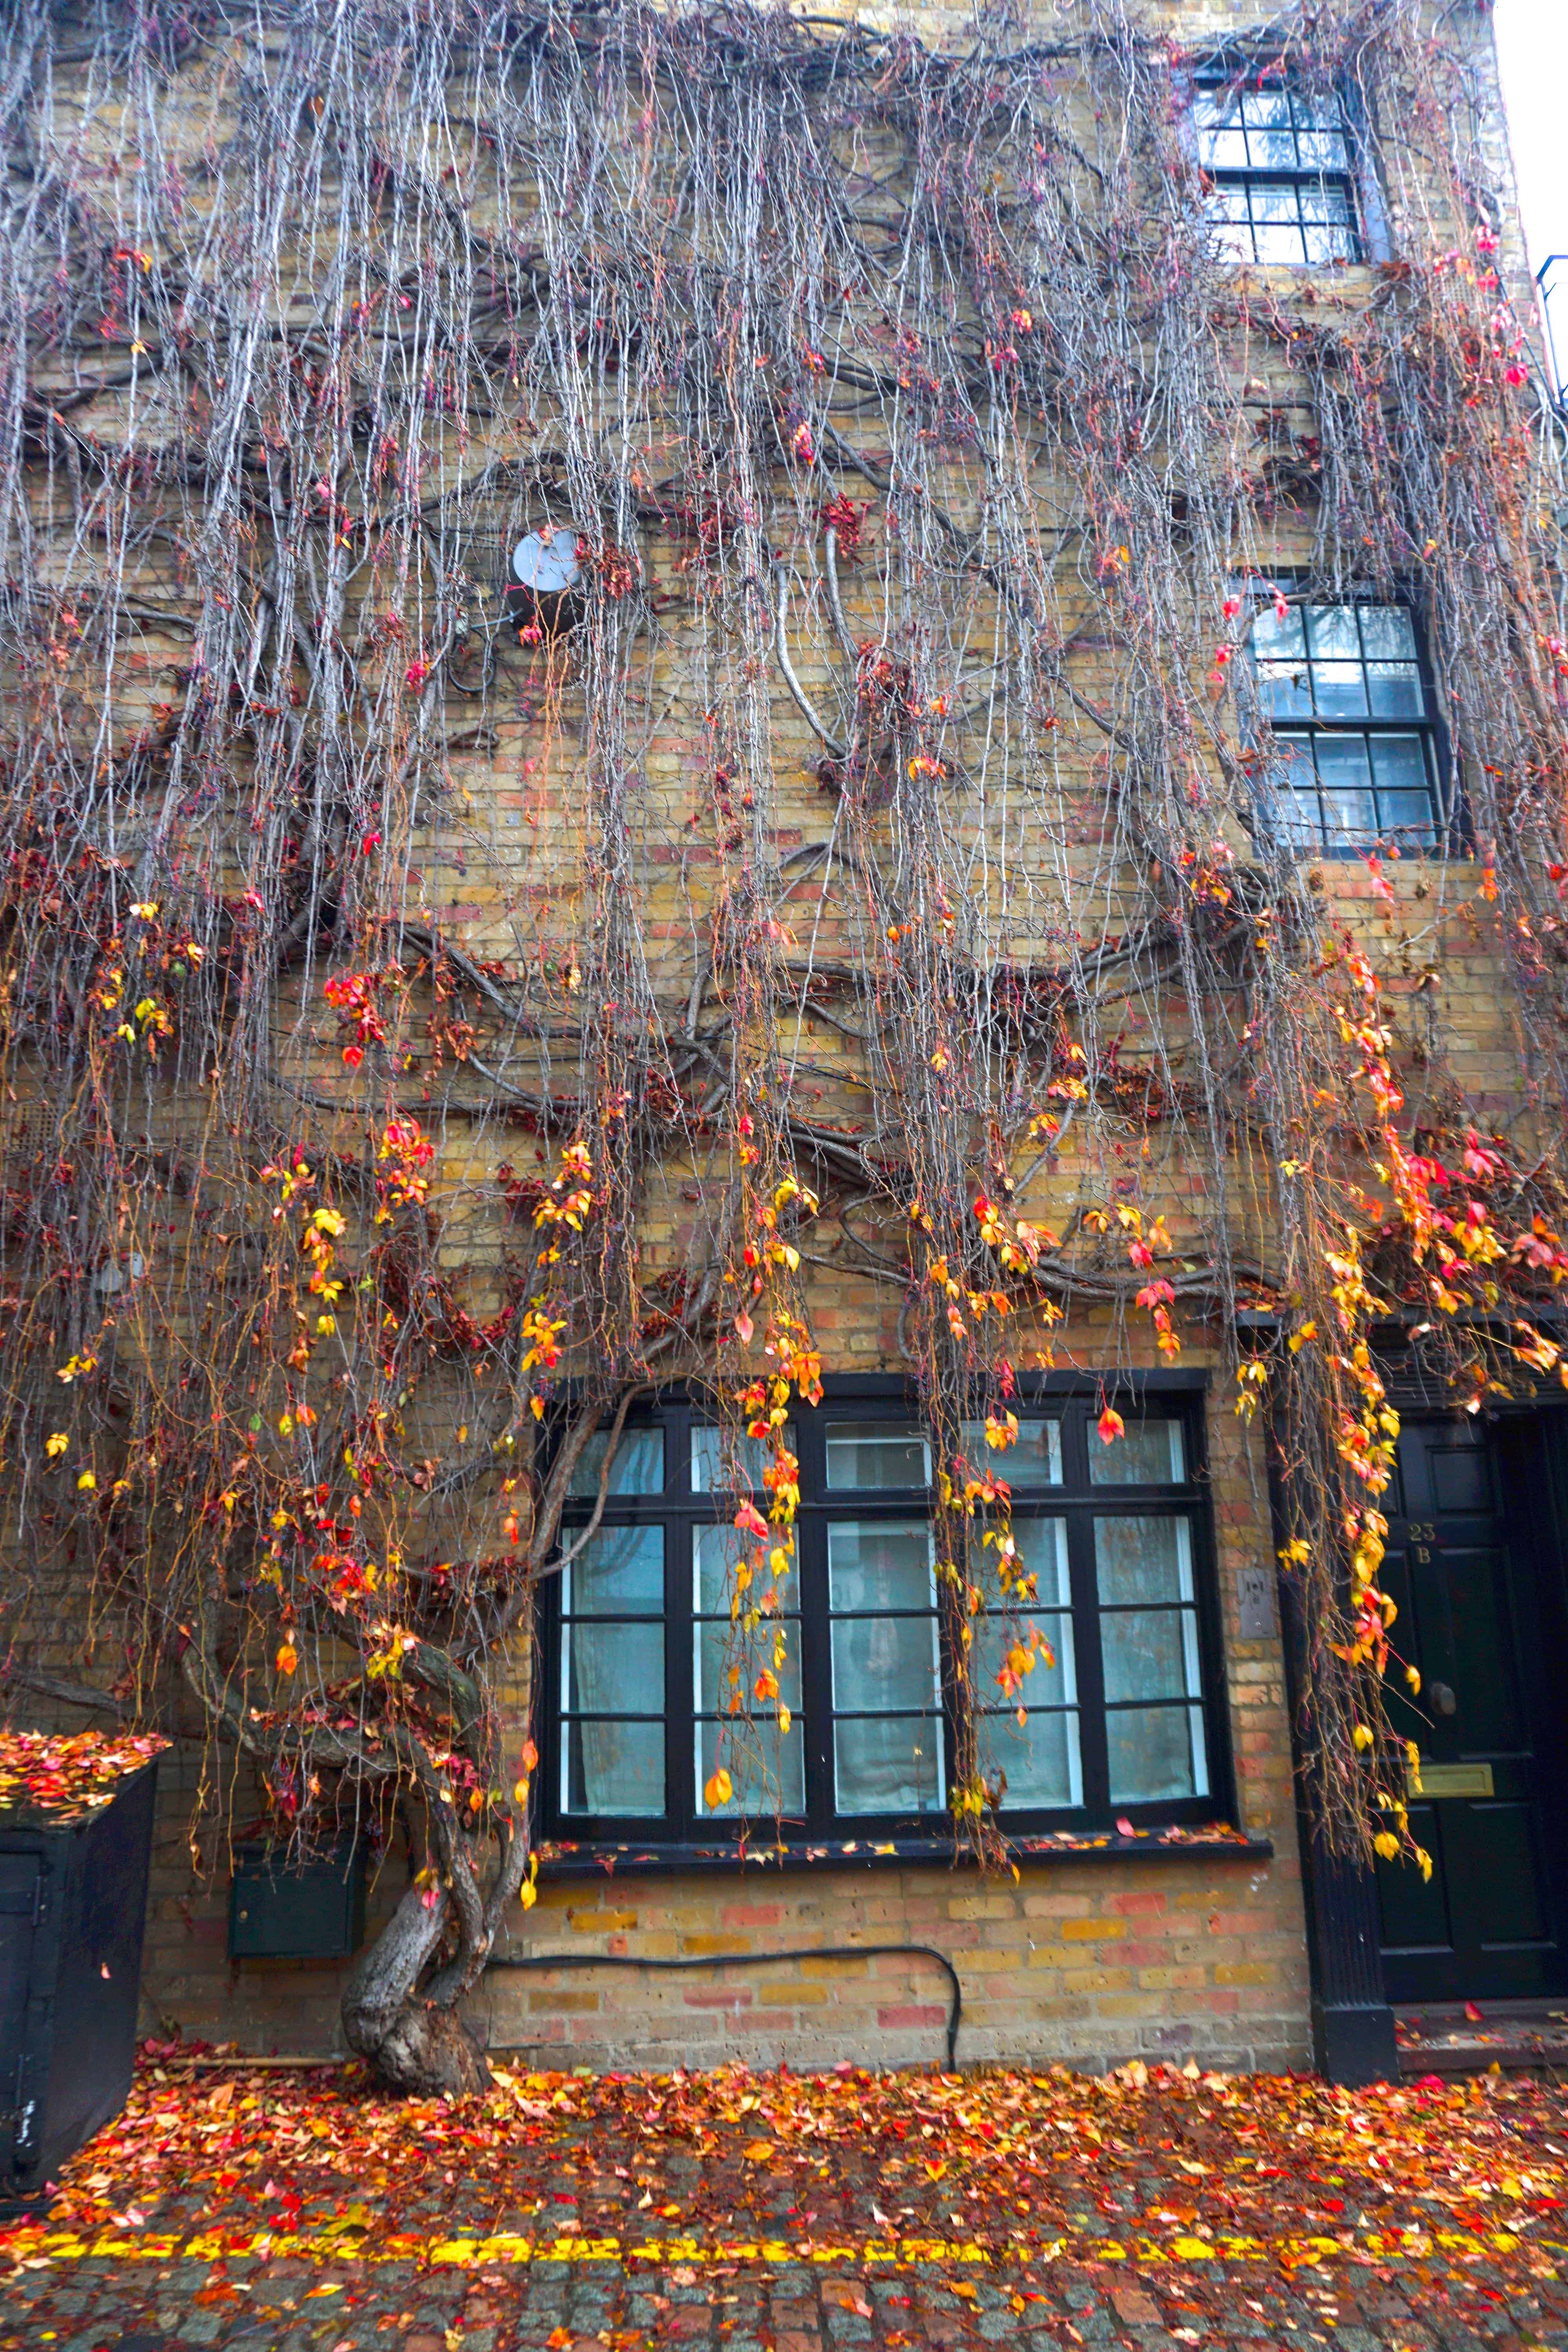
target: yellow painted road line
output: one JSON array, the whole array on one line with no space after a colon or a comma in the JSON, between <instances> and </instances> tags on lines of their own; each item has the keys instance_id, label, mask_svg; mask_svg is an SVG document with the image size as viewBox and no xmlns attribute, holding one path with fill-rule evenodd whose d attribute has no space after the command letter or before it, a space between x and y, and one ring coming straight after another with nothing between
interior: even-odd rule
<instances>
[{"instance_id":1,"label":"yellow painted road line","mask_svg":"<svg viewBox=\"0 0 1568 2352\"><path fill-rule=\"evenodd\" d=\"M1518 2233L1415 2230L1321 2236L1183 2235L1172 2240L1067 2238L993 2247L972 2241L915 2238L828 2243L756 2239L707 2242L686 2237L624 2242L614 2236L533 2238L510 2233L432 2240L394 2233L364 2243L353 2225L313 2232L205 2231L189 2237L154 2233L55 2233L26 2228L0 2232L0 2258L64 2264L83 2261L136 2263L188 2260L230 2263L251 2260L422 2263L434 2267L559 2263L710 2267L719 2265L895 2267L1075 2259L1109 2263L1279 2262L1308 2265L1350 2255L1384 2260L1442 2254L1509 2254L1525 2242ZM1535 2238L1532 2247L1552 2256L1568 2256L1568 2246Z\"/></svg>"}]
</instances>

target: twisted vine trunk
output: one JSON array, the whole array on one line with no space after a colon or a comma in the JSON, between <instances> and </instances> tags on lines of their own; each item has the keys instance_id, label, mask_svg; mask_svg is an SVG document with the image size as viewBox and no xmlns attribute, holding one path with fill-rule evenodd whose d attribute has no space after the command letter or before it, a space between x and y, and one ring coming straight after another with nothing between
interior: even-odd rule
<instances>
[{"instance_id":1,"label":"twisted vine trunk","mask_svg":"<svg viewBox=\"0 0 1568 2352\"><path fill-rule=\"evenodd\" d=\"M431 1980L427 1976L450 1920L452 1906L444 1892L431 1906L417 1884L405 1893L389 1924L357 1962L343 1989L340 2011L348 2045L368 2065L375 2081L389 2091L429 2098L483 2091L492 2081L481 2047L457 2013L457 2002L479 1975L489 1948L460 1954Z\"/></svg>"}]
</instances>

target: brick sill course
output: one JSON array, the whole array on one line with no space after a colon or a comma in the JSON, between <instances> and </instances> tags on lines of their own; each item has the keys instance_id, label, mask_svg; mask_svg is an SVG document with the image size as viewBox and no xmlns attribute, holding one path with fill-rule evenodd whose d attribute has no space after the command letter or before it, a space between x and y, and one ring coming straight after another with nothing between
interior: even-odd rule
<instances>
[{"instance_id":1,"label":"brick sill course","mask_svg":"<svg viewBox=\"0 0 1568 2352\"><path fill-rule=\"evenodd\" d=\"M538 1847L542 1880L565 1880L611 1876L618 1870L638 1877L771 1867L789 1872L847 1864L873 1868L880 1864L967 1864L973 1858L954 1852L951 1838L907 1837L769 1847L688 1843L639 1848L629 1843L551 1843ZM1011 1853L1019 1863L1072 1863L1197 1854L1226 1861L1264 1862L1275 1857L1272 1839L1243 1833L1225 1823L1118 1833L1074 1832L1019 1835L1009 1842Z\"/></svg>"}]
</instances>

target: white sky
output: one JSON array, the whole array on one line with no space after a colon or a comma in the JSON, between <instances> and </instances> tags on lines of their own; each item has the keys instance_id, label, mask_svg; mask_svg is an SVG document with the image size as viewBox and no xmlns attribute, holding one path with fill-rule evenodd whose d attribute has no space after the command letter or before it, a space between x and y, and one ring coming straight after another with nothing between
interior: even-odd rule
<instances>
[{"instance_id":1,"label":"white sky","mask_svg":"<svg viewBox=\"0 0 1568 2352\"><path fill-rule=\"evenodd\" d=\"M1496 31L1531 268L1536 270L1552 253L1568 253L1568 0L1496 0Z\"/></svg>"}]
</instances>

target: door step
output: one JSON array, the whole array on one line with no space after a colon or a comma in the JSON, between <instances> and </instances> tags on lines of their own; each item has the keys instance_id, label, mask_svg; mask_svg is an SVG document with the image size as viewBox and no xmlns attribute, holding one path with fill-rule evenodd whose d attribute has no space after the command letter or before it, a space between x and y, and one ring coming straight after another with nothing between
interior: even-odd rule
<instances>
[{"instance_id":1,"label":"door step","mask_svg":"<svg viewBox=\"0 0 1568 2352\"><path fill-rule=\"evenodd\" d=\"M1400 2076L1461 2074L1491 2069L1568 2072L1568 1997L1554 2003L1538 2000L1503 2000L1398 2007L1394 2011Z\"/></svg>"}]
</instances>

